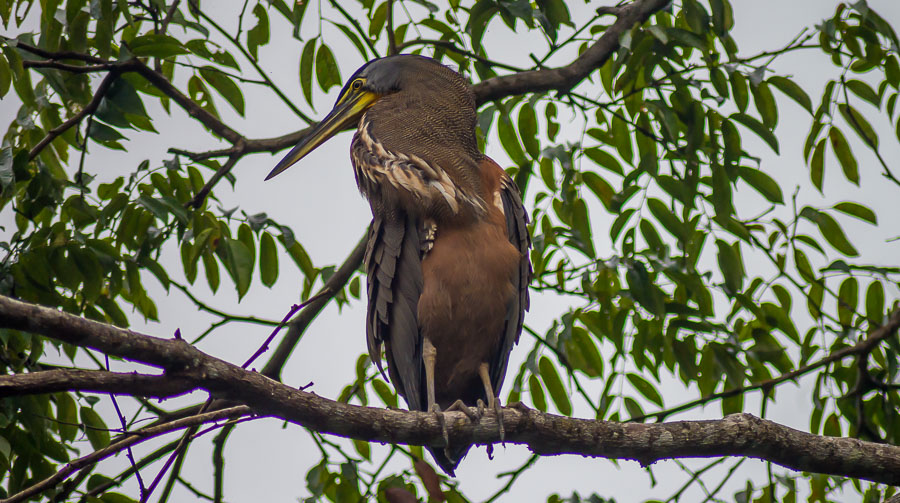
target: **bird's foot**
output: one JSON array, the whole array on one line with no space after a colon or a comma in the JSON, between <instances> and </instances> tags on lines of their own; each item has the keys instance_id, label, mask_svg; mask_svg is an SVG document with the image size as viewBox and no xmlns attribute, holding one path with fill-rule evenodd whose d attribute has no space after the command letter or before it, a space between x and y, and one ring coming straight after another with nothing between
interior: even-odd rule
<instances>
[{"instance_id":1,"label":"bird's foot","mask_svg":"<svg viewBox=\"0 0 900 503\"><path fill-rule=\"evenodd\" d=\"M444 447L449 446L449 435L444 414L444 413L437 404L433 404L431 412L434 413L437 420L441 427L443 440L444 440Z\"/></svg>"},{"instance_id":2,"label":"bird's foot","mask_svg":"<svg viewBox=\"0 0 900 503\"><path fill-rule=\"evenodd\" d=\"M471 422L476 422L480 419L480 415L476 412L474 412L461 400L457 400L447 408L445 412L454 411L459 411L464 413L468 417Z\"/></svg>"},{"instance_id":3,"label":"bird's foot","mask_svg":"<svg viewBox=\"0 0 900 503\"><path fill-rule=\"evenodd\" d=\"M491 401L492 407L496 415L498 425L500 440L501 444L505 447L505 427L499 397L494 397Z\"/></svg>"}]
</instances>

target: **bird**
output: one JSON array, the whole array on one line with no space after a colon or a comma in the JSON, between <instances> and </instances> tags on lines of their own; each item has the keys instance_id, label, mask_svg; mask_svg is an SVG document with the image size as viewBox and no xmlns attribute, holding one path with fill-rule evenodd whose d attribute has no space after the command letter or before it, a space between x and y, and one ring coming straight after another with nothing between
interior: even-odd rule
<instances>
[{"instance_id":1,"label":"bird","mask_svg":"<svg viewBox=\"0 0 900 503\"><path fill-rule=\"evenodd\" d=\"M349 153L358 188L369 203L373 218L369 228L364 264L367 275L366 339L369 356L384 376L381 354L383 345L389 379L411 410L434 412L442 424L445 446L426 446L443 471L452 477L470 445L449 445L443 411L459 409L477 421L481 416L467 409L474 406L483 415L485 404L495 411L503 434L499 395L512 347L517 343L530 302L528 288L532 272L529 255L528 217L517 185L499 165L479 150L476 135L476 110L474 90L465 76L431 58L408 53L368 61L346 81L334 106L269 173L267 180L281 173L338 132L356 126Z\"/></svg>"}]
</instances>

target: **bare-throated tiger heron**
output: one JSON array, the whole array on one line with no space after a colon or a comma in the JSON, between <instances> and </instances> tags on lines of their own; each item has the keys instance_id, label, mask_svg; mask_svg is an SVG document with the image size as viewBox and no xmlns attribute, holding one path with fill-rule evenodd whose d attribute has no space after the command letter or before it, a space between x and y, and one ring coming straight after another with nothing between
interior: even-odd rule
<instances>
[{"instance_id":1,"label":"bare-throated tiger heron","mask_svg":"<svg viewBox=\"0 0 900 503\"><path fill-rule=\"evenodd\" d=\"M351 159L358 187L370 204L373 216L365 260L368 282L367 340L370 357L381 371L381 347L384 343L390 379L411 410L434 411L443 422L439 411L487 402L499 413L497 393L503 382L511 349L517 341L529 302L528 287L531 273L526 213L516 185L496 163L479 151L476 139L476 114L473 90L461 75L429 58L412 55L398 55L371 61L359 69L343 88L332 111L272 170L267 179L279 174L343 128L358 125L351 146ZM452 475L469 445L429 449L443 470Z\"/></svg>"}]
</instances>

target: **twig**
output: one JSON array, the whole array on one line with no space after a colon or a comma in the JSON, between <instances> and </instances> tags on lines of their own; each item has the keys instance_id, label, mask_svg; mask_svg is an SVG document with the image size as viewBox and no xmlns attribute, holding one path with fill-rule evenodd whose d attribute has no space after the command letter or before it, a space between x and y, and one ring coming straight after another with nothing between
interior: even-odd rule
<instances>
[{"instance_id":1,"label":"twig","mask_svg":"<svg viewBox=\"0 0 900 503\"><path fill-rule=\"evenodd\" d=\"M327 296L331 297L335 294L329 288L323 287L317 294L300 304L293 305L289 311L275 329L271 333L263 343L257 350L242 366L245 370L262 354L269 349L269 345L278 333L298 311L314 302Z\"/></svg>"},{"instance_id":2,"label":"twig","mask_svg":"<svg viewBox=\"0 0 900 503\"><path fill-rule=\"evenodd\" d=\"M314 297L315 301L310 301L290 323L288 331L281 341L270 359L260 372L271 379L280 380L280 373L290 354L308 326L335 294L341 290L362 262L366 249L368 231L347 258L328 280ZM329 292L329 295L321 295L325 292Z\"/></svg>"},{"instance_id":3,"label":"twig","mask_svg":"<svg viewBox=\"0 0 900 503\"><path fill-rule=\"evenodd\" d=\"M517 479L541 457L534 453L525 463L515 470L509 472L501 473L497 475L498 478L508 476L509 478L506 484L485 501L485 503L491 503L497 500L501 496L510 490Z\"/></svg>"},{"instance_id":4,"label":"twig","mask_svg":"<svg viewBox=\"0 0 900 503\"><path fill-rule=\"evenodd\" d=\"M76 125L86 116L93 113L100 104L107 91L120 74L120 70L116 69L110 71L102 80L90 102L76 114L55 128L49 131L47 135L29 151L29 161L33 160L46 146L70 128Z\"/></svg>"},{"instance_id":5,"label":"twig","mask_svg":"<svg viewBox=\"0 0 900 503\"><path fill-rule=\"evenodd\" d=\"M124 438L105 447L68 463L56 473L45 479L25 489L20 492L0 501L0 503L17 503L23 501L48 489L63 481L73 473L85 467L90 466L135 444L140 443L166 433L191 426L236 416L252 413L248 406L237 406L231 408L197 415L154 427L144 428L130 434Z\"/></svg>"},{"instance_id":6,"label":"twig","mask_svg":"<svg viewBox=\"0 0 900 503\"><path fill-rule=\"evenodd\" d=\"M143 497L146 492L146 487L145 487L139 470L137 469L131 445L126 448L126 455L134 471L138 483L141 496ZM110 393L109 395L112 400L116 414L120 422L123 432L128 431L128 426L119 406L116 397L114 393ZM109 372L109 357L106 355L106 368Z\"/></svg>"},{"instance_id":7,"label":"twig","mask_svg":"<svg viewBox=\"0 0 900 503\"><path fill-rule=\"evenodd\" d=\"M185 207L199 208L201 206L212 189L218 182L223 177L228 174L242 156L237 153L231 155L228 159L213 175L195 195L191 200L184 204ZM236 142L234 148L240 152L245 144L243 139Z\"/></svg>"},{"instance_id":8,"label":"twig","mask_svg":"<svg viewBox=\"0 0 900 503\"><path fill-rule=\"evenodd\" d=\"M670 415L702 405L715 400L727 398L752 391L761 390L766 391L786 381L792 380L818 368L825 366L851 355L866 355L875 349L879 343L895 334L898 326L900 326L900 310L894 312L886 323L874 331L865 339L852 346L848 346L833 352L819 360L773 378L751 385L743 386L708 395L692 401L658 412L630 418L627 422L641 422L651 418L661 421Z\"/></svg>"},{"instance_id":9,"label":"twig","mask_svg":"<svg viewBox=\"0 0 900 503\"><path fill-rule=\"evenodd\" d=\"M224 467L225 463L224 454L224 447L229 435L234 428L234 424L227 424L215 438L213 442L214 446L212 457L212 461L214 470L214 488L213 501L216 503L222 503L224 495Z\"/></svg>"}]
</instances>

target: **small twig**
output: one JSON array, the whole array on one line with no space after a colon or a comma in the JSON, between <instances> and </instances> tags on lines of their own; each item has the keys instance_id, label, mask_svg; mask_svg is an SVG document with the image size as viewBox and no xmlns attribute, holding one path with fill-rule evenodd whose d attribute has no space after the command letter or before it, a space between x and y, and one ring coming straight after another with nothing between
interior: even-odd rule
<instances>
[{"instance_id":1,"label":"small twig","mask_svg":"<svg viewBox=\"0 0 900 503\"><path fill-rule=\"evenodd\" d=\"M332 296L333 292L328 287L324 287L318 293L303 303L293 305L289 311L284 317L281 322L271 333L263 343L257 350L242 366L245 370L262 354L269 349L269 345L278 333L290 320L299 310L316 301L327 296Z\"/></svg>"},{"instance_id":2,"label":"small twig","mask_svg":"<svg viewBox=\"0 0 900 503\"><path fill-rule=\"evenodd\" d=\"M386 34L388 41L388 55L394 55L399 54L393 26L393 8L394 0L387 0L386 29Z\"/></svg>"},{"instance_id":3,"label":"small twig","mask_svg":"<svg viewBox=\"0 0 900 503\"><path fill-rule=\"evenodd\" d=\"M49 131L47 135L29 152L29 161L33 160L46 146L70 128L77 124L88 115L93 113L100 104L107 91L120 74L118 69L112 70L104 77L90 102L76 114L55 128Z\"/></svg>"},{"instance_id":4,"label":"small twig","mask_svg":"<svg viewBox=\"0 0 900 503\"><path fill-rule=\"evenodd\" d=\"M506 484L485 501L485 503L491 503L510 490L517 479L541 457L537 454L533 454L525 463L515 470L498 474L498 478L506 476L510 477Z\"/></svg>"},{"instance_id":5,"label":"small twig","mask_svg":"<svg viewBox=\"0 0 900 503\"><path fill-rule=\"evenodd\" d=\"M224 448L228 437L234 428L234 424L227 424L215 438L213 442L214 448L212 456L212 460L214 471L214 488L213 501L216 503L222 503L224 495L224 467L225 463L224 454Z\"/></svg>"},{"instance_id":6,"label":"small twig","mask_svg":"<svg viewBox=\"0 0 900 503\"><path fill-rule=\"evenodd\" d=\"M875 330L865 339L852 346L847 346L827 355L819 360L773 378L752 385L742 386L705 396L678 406L654 413L631 418L626 422L641 422L651 418L661 421L672 414L684 411L715 400L727 398L752 391L760 390L764 392L786 381L792 380L816 369L827 365L851 355L866 355L875 349L880 342L894 335L900 322L900 310L896 310L883 325Z\"/></svg>"},{"instance_id":7,"label":"small twig","mask_svg":"<svg viewBox=\"0 0 900 503\"><path fill-rule=\"evenodd\" d=\"M299 341L309 324L327 304L330 299L339 292L362 263L366 248L368 231L357 244L355 248L314 297L316 297L315 302L309 302L290 323L288 331L279 344L270 359L260 372L271 379L280 380L280 372L294 348ZM320 296L321 293L326 291L331 293L325 296Z\"/></svg>"},{"instance_id":8,"label":"small twig","mask_svg":"<svg viewBox=\"0 0 900 503\"><path fill-rule=\"evenodd\" d=\"M136 466L135 460L131 446L126 447L126 455L134 471L139 487L140 493L142 497L147 491L140 473ZM125 418L118 404L116 397L114 393L109 394L112 400L116 414L120 422L123 432L127 431L128 429ZM106 354L106 370L109 371L109 358Z\"/></svg>"},{"instance_id":9,"label":"small twig","mask_svg":"<svg viewBox=\"0 0 900 503\"><path fill-rule=\"evenodd\" d=\"M250 414L252 410L246 406L238 406L189 417L157 426L140 429L105 447L68 463L61 469L49 477L28 487L20 492L0 501L0 503L17 503L28 499L58 484L77 471L96 463L123 450L128 447L151 439L166 433L195 425L235 416Z\"/></svg>"},{"instance_id":10,"label":"small twig","mask_svg":"<svg viewBox=\"0 0 900 503\"><path fill-rule=\"evenodd\" d=\"M185 207L199 208L202 204L212 189L218 182L223 177L230 172L242 155L238 153L233 153L228 159L213 175L195 195L191 200L184 204ZM235 148L240 152L243 147L244 141L240 140L235 144Z\"/></svg>"},{"instance_id":11,"label":"small twig","mask_svg":"<svg viewBox=\"0 0 900 503\"><path fill-rule=\"evenodd\" d=\"M165 18L163 20L160 27L160 32L164 34L167 32L168 27L171 22L178 7L180 3L180 0L173 0L172 4L169 7L166 12Z\"/></svg>"},{"instance_id":12,"label":"small twig","mask_svg":"<svg viewBox=\"0 0 900 503\"><path fill-rule=\"evenodd\" d=\"M190 425L182 436L171 455L167 459L148 488L146 493L141 496L141 503L146 503L154 490L170 467L178 459L183 459L184 454L191 439L197 432L200 423ZM205 414L212 402L212 397L210 396L196 415L201 416ZM164 492L161 500L167 497L168 493ZM166 489L172 489L167 485ZM172 473L177 473L174 469ZM180 467L180 461L177 466Z\"/></svg>"}]
</instances>

